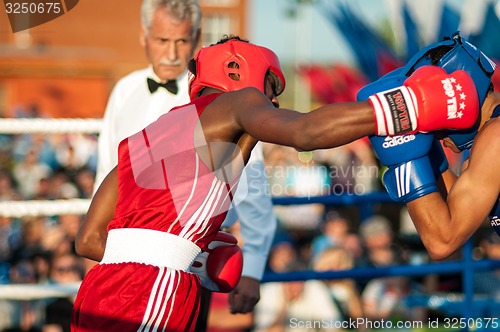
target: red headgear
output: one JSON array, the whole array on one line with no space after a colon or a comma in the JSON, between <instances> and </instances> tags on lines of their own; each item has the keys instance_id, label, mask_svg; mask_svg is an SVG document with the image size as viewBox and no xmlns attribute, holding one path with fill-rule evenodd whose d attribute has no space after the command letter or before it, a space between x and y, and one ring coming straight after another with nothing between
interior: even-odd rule
<instances>
[{"instance_id":1,"label":"red headgear","mask_svg":"<svg viewBox=\"0 0 500 332\"><path fill-rule=\"evenodd\" d=\"M276 95L281 94L285 87L285 80L278 57L270 49L239 40L229 40L229 41L211 46L202 48L197 54L194 59L196 64L196 73L190 73L189 82L189 92L191 100L205 87L211 87L225 91L232 91L241 89L250 86L255 87L264 92L266 76L268 72L275 77L276 88ZM239 80L230 77L230 74L235 74L239 76ZM237 68L230 68L229 65L234 62Z\"/></svg>"}]
</instances>

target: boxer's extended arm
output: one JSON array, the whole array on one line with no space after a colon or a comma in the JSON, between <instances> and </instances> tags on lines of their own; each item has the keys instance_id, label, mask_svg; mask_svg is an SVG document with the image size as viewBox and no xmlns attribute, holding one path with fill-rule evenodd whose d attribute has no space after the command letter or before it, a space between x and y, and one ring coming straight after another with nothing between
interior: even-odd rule
<instances>
[{"instance_id":1,"label":"boxer's extended arm","mask_svg":"<svg viewBox=\"0 0 500 332\"><path fill-rule=\"evenodd\" d=\"M469 126L477 117L479 105L473 81L463 72L461 76L457 71L450 76L437 67L422 67L404 82L412 87L404 86L398 90L405 90L407 94L399 93L393 89L388 92L379 93L370 98L370 102L338 103L327 105L306 113L302 113L284 109L275 108L268 98L255 88L248 88L223 94L207 107L204 113L208 111L216 118L228 119L224 127L232 127L232 131L228 131L228 140L232 141L235 132L247 133L258 140L293 147L299 150L310 150L336 147L353 141L367 135L384 133L390 135L409 132L438 130L444 128L462 128ZM436 73L431 78L429 71ZM450 102L454 107L447 107ZM468 99L466 104L462 99Z\"/></svg>"},{"instance_id":2,"label":"boxer's extended arm","mask_svg":"<svg viewBox=\"0 0 500 332\"><path fill-rule=\"evenodd\" d=\"M408 204L408 210L423 241L430 255L435 259L444 259L464 244L467 240L481 225L488 215L498 197L500 190L500 175L496 166L500 163L500 121L485 126L476 138L471 152L468 166L458 178L451 188L446 201L437 193L433 193L418 199Z\"/></svg>"},{"instance_id":3,"label":"boxer's extended arm","mask_svg":"<svg viewBox=\"0 0 500 332\"><path fill-rule=\"evenodd\" d=\"M76 251L79 255L96 261L100 261L104 254L104 250L107 237L107 225L113 219L117 200L117 173L115 168L106 177L92 199L89 209L80 227L76 237L75 246Z\"/></svg>"},{"instance_id":4,"label":"boxer's extended arm","mask_svg":"<svg viewBox=\"0 0 500 332\"><path fill-rule=\"evenodd\" d=\"M307 113L301 113L296 111L274 107L269 98L254 88L246 88L241 90L225 93L218 98L205 109L204 113L212 110L219 113L213 116L232 121L223 127L232 127L231 135L235 132L247 133L258 140L286 146L290 146L302 151L338 146L348 143L362 137L373 133L375 128L373 110L369 102L349 103L342 103L327 105ZM232 136L226 139L231 140Z\"/></svg>"}]
</instances>

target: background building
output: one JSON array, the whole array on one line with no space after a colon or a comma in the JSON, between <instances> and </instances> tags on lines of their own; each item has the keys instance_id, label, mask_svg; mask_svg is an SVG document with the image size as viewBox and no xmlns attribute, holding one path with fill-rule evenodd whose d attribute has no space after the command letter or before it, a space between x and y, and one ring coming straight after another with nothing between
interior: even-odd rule
<instances>
[{"instance_id":1,"label":"background building","mask_svg":"<svg viewBox=\"0 0 500 332\"><path fill-rule=\"evenodd\" d=\"M61 16L49 22L26 30L13 33L5 10L0 9L0 116L8 117L28 115L47 117L101 117L113 84L124 75L147 64L147 60L139 43L140 19L140 0L87 0L78 2L75 7ZM232 33L246 37L246 0L202 0L203 26L202 45L207 45L216 41L225 33Z\"/></svg>"}]
</instances>

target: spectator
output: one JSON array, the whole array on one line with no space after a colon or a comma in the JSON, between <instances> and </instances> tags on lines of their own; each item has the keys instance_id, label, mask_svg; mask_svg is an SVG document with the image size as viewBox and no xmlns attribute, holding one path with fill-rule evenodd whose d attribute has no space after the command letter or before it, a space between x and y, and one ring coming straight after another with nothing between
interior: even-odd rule
<instances>
[{"instance_id":1,"label":"spectator","mask_svg":"<svg viewBox=\"0 0 500 332\"><path fill-rule=\"evenodd\" d=\"M75 284L81 282L83 277L83 268L81 258L71 253L62 253L64 254L54 256L50 270L50 281L55 284L65 285L66 284ZM66 298L58 298L53 300L45 307L45 321L43 327L43 332L70 332L70 323L71 313L73 308L74 296Z\"/></svg>"},{"instance_id":2,"label":"spectator","mask_svg":"<svg viewBox=\"0 0 500 332\"><path fill-rule=\"evenodd\" d=\"M356 320L365 317L360 294L355 282L351 279L338 279L334 280L328 280L324 281L327 285L332 300L342 314L342 321L348 321L351 319ZM338 246L333 246L323 250L316 258L313 263L313 269L320 272L329 271L338 271L352 269L354 266L354 259L350 253L345 248Z\"/></svg>"},{"instance_id":3,"label":"spectator","mask_svg":"<svg viewBox=\"0 0 500 332\"><path fill-rule=\"evenodd\" d=\"M13 177L12 174L5 169L0 169L0 201L6 201L17 200L21 199L20 195L19 194L16 190L16 185Z\"/></svg>"},{"instance_id":4,"label":"spectator","mask_svg":"<svg viewBox=\"0 0 500 332\"><path fill-rule=\"evenodd\" d=\"M12 255L11 259L15 261L19 260L22 258L27 258L31 253L44 251L43 240L45 229L45 218L41 217L24 217L20 219L20 236L19 240L12 249Z\"/></svg>"},{"instance_id":5,"label":"spectator","mask_svg":"<svg viewBox=\"0 0 500 332\"><path fill-rule=\"evenodd\" d=\"M298 257L294 243L288 235L289 234L282 233L275 235L275 239L270 251L268 262L268 269L273 272L284 272L288 270L288 266L297 261Z\"/></svg>"},{"instance_id":6,"label":"spectator","mask_svg":"<svg viewBox=\"0 0 500 332\"><path fill-rule=\"evenodd\" d=\"M299 329L292 329L291 324L291 320L298 319L302 320L313 319L329 319L337 320L341 318L340 312L330 300L327 287L320 281L313 280L305 282L301 281L283 282L272 282L261 285L261 292L262 296L254 311L254 328L256 332L265 331L308 331ZM268 266L270 271L280 273L302 270L306 269L307 265L299 260L294 241L285 233L278 233L275 238L269 257Z\"/></svg>"},{"instance_id":7,"label":"spectator","mask_svg":"<svg viewBox=\"0 0 500 332\"><path fill-rule=\"evenodd\" d=\"M359 231L365 250L365 255L362 259L362 263L357 263L364 266L385 266L393 264L401 264L406 261L406 254L400 247L397 242L389 220L383 216L375 215L361 223Z\"/></svg>"},{"instance_id":8,"label":"spectator","mask_svg":"<svg viewBox=\"0 0 500 332\"><path fill-rule=\"evenodd\" d=\"M80 198L91 198L92 196L95 177L95 173L88 167L84 167L77 170L74 178L75 184L78 190Z\"/></svg>"},{"instance_id":9,"label":"spectator","mask_svg":"<svg viewBox=\"0 0 500 332\"><path fill-rule=\"evenodd\" d=\"M500 301L500 270L499 268L487 271L477 271L474 275L474 291L479 294L486 295ZM479 239L479 248L485 258L496 260L500 260L500 237L492 230L488 226L488 229L483 231ZM500 309L495 312L500 315Z\"/></svg>"},{"instance_id":10,"label":"spectator","mask_svg":"<svg viewBox=\"0 0 500 332\"><path fill-rule=\"evenodd\" d=\"M14 222L13 218L4 216L0 216L0 266L4 264L11 256L13 252L13 247L17 245L15 243L16 239L16 234L14 228L13 222ZM0 283L2 283L1 278Z\"/></svg>"},{"instance_id":11,"label":"spectator","mask_svg":"<svg viewBox=\"0 0 500 332\"><path fill-rule=\"evenodd\" d=\"M59 255L66 253L75 253L74 245L76 236L82 220L82 216L75 214L62 214L57 217L57 223L53 225L46 231L46 235L44 238L44 246L54 252L54 254Z\"/></svg>"},{"instance_id":12,"label":"spectator","mask_svg":"<svg viewBox=\"0 0 500 332\"><path fill-rule=\"evenodd\" d=\"M38 300L30 300L8 301L2 303L2 310L5 310L8 315L7 321L2 322L7 326L3 331L39 331L43 320L43 314L46 303L44 299ZM39 271L37 271L37 265L36 260L47 256L42 255L38 248L32 246L27 249L25 248L11 259L10 280L12 284L35 284L39 283Z\"/></svg>"},{"instance_id":13,"label":"spectator","mask_svg":"<svg viewBox=\"0 0 500 332\"><path fill-rule=\"evenodd\" d=\"M327 248L334 246L345 246L348 237L350 236L349 231L349 224L348 220L335 211L331 211L326 214L321 229L322 233L313 239L311 244L312 248L312 254L313 258L318 256L321 252Z\"/></svg>"},{"instance_id":14,"label":"spectator","mask_svg":"<svg viewBox=\"0 0 500 332\"><path fill-rule=\"evenodd\" d=\"M49 199L64 199L77 198L79 194L76 185L72 183L70 175L63 169L58 169L49 179Z\"/></svg>"},{"instance_id":15,"label":"spectator","mask_svg":"<svg viewBox=\"0 0 500 332\"><path fill-rule=\"evenodd\" d=\"M404 277L384 277L370 280L366 285L362 291L363 310L368 318L376 320L395 318L402 314L402 301L408 290L408 279ZM360 233L366 249L364 265L376 267L403 264L405 256L397 246L394 237L389 221L384 217L376 215L363 222L360 227Z\"/></svg>"},{"instance_id":16,"label":"spectator","mask_svg":"<svg viewBox=\"0 0 500 332\"><path fill-rule=\"evenodd\" d=\"M300 327L296 326L299 321L304 326L304 322L331 322L340 321L342 317L341 313L331 300L329 295L328 288L323 282L316 280L310 280L306 281L272 282L263 284L261 293L262 295L261 299L256 306L254 316L254 332L273 331L294 332L317 331L336 331L333 324L326 324L328 326ZM290 272L305 269L303 265L294 261L292 264L287 266L287 270L281 272Z\"/></svg>"},{"instance_id":17,"label":"spectator","mask_svg":"<svg viewBox=\"0 0 500 332\"><path fill-rule=\"evenodd\" d=\"M30 149L20 163L15 165L13 171L13 175L19 186L19 191L23 198L30 199L37 195L37 187L40 180L49 176L52 172L51 168L45 164L38 161L38 151L35 149Z\"/></svg>"},{"instance_id":18,"label":"spectator","mask_svg":"<svg viewBox=\"0 0 500 332\"><path fill-rule=\"evenodd\" d=\"M59 146L57 146L56 154L56 158L61 168L72 175L79 169L83 167L88 167L97 151L97 142L92 136L80 134L72 134L70 135L66 135L64 140L61 141Z\"/></svg>"}]
</instances>

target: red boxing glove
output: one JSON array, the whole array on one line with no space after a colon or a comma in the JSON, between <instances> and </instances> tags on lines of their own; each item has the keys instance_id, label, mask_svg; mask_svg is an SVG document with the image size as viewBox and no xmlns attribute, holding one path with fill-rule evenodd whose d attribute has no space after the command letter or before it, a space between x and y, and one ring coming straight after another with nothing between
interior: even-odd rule
<instances>
[{"instance_id":1,"label":"red boxing glove","mask_svg":"<svg viewBox=\"0 0 500 332\"><path fill-rule=\"evenodd\" d=\"M231 234L219 231L215 238L195 259L190 269L191 272L198 275L203 287L212 291L226 293L231 291L235 288L239 281L241 276L243 265L243 257L241 249L237 244L237 239Z\"/></svg>"},{"instance_id":2,"label":"red boxing glove","mask_svg":"<svg viewBox=\"0 0 500 332\"><path fill-rule=\"evenodd\" d=\"M376 134L380 136L397 135L420 132L429 132L444 129L467 129L475 124L479 114L480 106L474 82L465 71L458 70L448 75L445 70L436 66L424 66L419 68L404 82L403 86L377 93L368 98L374 109L376 126Z\"/></svg>"}]
</instances>

